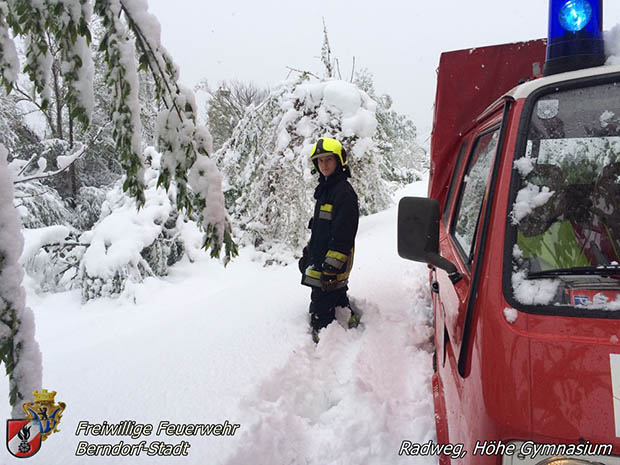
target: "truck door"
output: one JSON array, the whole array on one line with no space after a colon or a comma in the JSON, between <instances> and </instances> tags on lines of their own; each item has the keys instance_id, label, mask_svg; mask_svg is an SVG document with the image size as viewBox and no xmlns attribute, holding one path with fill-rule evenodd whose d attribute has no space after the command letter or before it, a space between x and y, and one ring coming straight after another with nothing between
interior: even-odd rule
<instances>
[{"instance_id":1,"label":"truck door","mask_svg":"<svg viewBox=\"0 0 620 465\"><path fill-rule=\"evenodd\" d=\"M501 112L474 132L472 142L460 169L456 169L453 175L451 190L457 193L454 200L448 199L443 217L446 228L440 239L441 254L456 265L459 272L463 277L462 281L453 284L444 270L436 270L436 276L441 316L444 323L444 346L441 354L438 353L438 362L444 365L447 359L451 359L450 365L456 370L456 364L462 344L469 296L471 292L472 272L475 263L477 239L485 200L488 195L491 176L491 171L499 144L501 127Z\"/></svg>"}]
</instances>

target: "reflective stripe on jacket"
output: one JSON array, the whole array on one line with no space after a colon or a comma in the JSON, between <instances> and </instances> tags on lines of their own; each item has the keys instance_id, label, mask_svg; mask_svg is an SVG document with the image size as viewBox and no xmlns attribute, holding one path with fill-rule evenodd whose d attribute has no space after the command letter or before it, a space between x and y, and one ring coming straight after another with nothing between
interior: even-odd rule
<instances>
[{"instance_id":1,"label":"reflective stripe on jacket","mask_svg":"<svg viewBox=\"0 0 620 465\"><path fill-rule=\"evenodd\" d=\"M326 179L322 177L319 185L315 191L316 204L311 224L312 234L308 246L310 267L306 269L302 283L315 287L322 287L326 290L333 290L346 286L353 262L354 242L358 227L359 218L358 199L354 190L347 180L347 174L343 172L338 172ZM324 276L321 283L321 270Z\"/></svg>"}]
</instances>

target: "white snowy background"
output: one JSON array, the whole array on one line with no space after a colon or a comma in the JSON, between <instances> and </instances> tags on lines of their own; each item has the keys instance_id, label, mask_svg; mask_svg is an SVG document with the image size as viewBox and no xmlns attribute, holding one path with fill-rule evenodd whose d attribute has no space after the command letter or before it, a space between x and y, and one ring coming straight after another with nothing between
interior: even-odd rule
<instances>
[{"instance_id":1,"label":"white snowy background","mask_svg":"<svg viewBox=\"0 0 620 465\"><path fill-rule=\"evenodd\" d=\"M106 463L269 464L377 464L396 463L435 464L436 458L397 457L401 440L424 442L435 437L430 377L432 373L431 318L426 265L401 260L396 251L397 208L393 208L361 219L349 294L363 311L364 329L346 330L337 321L324 330L319 345L312 343L308 330L309 289L300 285L300 275L295 261L284 267L263 267L252 259L253 250L245 247L226 269L203 253L193 264L184 260L171 268L168 278L148 278L116 299L101 298L82 305L79 290L55 294L34 294L30 281L26 279L27 301L36 316L37 338L43 355L44 387L58 391L57 400L67 404L58 433L53 434L29 463L61 464ZM176 423L241 423L236 436L145 437L135 440L125 437L75 437L78 421L117 423L124 420L156 424L163 419ZM170 457L75 457L78 441L94 443L136 443L141 440L190 441L189 456L177 459ZM426 179L398 192L395 197L426 194ZM0 383L0 398L7 398L7 383ZM9 419L10 409L5 401L0 414ZM3 454L3 464L19 460Z\"/></svg>"}]
</instances>

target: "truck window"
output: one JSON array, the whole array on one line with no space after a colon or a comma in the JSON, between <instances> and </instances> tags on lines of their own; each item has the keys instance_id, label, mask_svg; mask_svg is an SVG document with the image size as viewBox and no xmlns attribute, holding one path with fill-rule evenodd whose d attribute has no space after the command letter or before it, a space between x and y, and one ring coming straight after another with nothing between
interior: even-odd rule
<instances>
[{"instance_id":1,"label":"truck window","mask_svg":"<svg viewBox=\"0 0 620 465\"><path fill-rule=\"evenodd\" d=\"M499 135L499 128L482 135L475 141L473 153L469 161L461 187L461 194L458 201L458 206L455 211L455 220L453 228L453 234L464 258L466 263L471 263L478 224L489 176L491 166L498 143Z\"/></svg>"},{"instance_id":2,"label":"truck window","mask_svg":"<svg viewBox=\"0 0 620 465\"><path fill-rule=\"evenodd\" d=\"M453 199L455 191L458 186L459 177L460 171L470 141L468 137L462 144L460 149L455 167L453 171L452 178L447 198L445 203L444 210L442 217L444 224L447 224L451 215L450 214L451 210L450 205Z\"/></svg>"},{"instance_id":3,"label":"truck window","mask_svg":"<svg viewBox=\"0 0 620 465\"><path fill-rule=\"evenodd\" d=\"M508 245L512 251L512 284L514 296L520 303L531 305L562 305L620 310L620 271L607 274L596 272L597 267L618 265L620 260L620 89L617 83L606 84L554 92L540 97L533 103L524 153L513 162L518 181L511 213L511 222L516 232ZM579 270L590 267L592 272L579 274Z\"/></svg>"}]
</instances>

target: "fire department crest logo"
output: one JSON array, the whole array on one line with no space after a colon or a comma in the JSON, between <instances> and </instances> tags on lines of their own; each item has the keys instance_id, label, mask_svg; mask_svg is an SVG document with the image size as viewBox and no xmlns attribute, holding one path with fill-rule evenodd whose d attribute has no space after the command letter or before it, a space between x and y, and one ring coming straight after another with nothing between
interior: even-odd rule
<instances>
[{"instance_id":1,"label":"fire department crest logo","mask_svg":"<svg viewBox=\"0 0 620 465\"><path fill-rule=\"evenodd\" d=\"M39 451L42 441L44 441L54 432L59 432L57 428L66 405L64 402L55 403L54 399L56 391L49 392L45 389L33 392L34 402L27 402L23 404L23 409L26 415L26 419L15 419L7 420L7 448L12 455L19 458L24 458L31 457Z\"/></svg>"}]
</instances>

